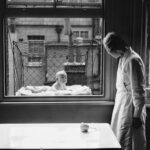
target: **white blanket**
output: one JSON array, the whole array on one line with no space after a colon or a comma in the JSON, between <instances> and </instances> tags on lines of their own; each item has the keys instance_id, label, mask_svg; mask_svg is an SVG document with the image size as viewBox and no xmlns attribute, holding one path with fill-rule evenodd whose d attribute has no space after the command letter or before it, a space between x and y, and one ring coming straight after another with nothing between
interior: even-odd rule
<instances>
[{"instance_id":1,"label":"white blanket","mask_svg":"<svg viewBox=\"0 0 150 150\"><path fill-rule=\"evenodd\" d=\"M56 96L71 95L91 95L91 89L87 86L77 85L73 85L71 86L66 86L66 90L55 90L50 86L30 86L22 87L16 92L16 96Z\"/></svg>"}]
</instances>

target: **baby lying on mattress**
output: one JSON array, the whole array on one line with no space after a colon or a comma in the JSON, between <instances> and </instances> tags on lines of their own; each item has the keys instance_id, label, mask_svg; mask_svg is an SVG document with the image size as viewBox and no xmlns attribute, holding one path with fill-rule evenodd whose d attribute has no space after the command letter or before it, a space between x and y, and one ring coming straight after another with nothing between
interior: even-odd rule
<instances>
[{"instance_id":1,"label":"baby lying on mattress","mask_svg":"<svg viewBox=\"0 0 150 150\"><path fill-rule=\"evenodd\" d=\"M22 95L27 96L49 96L66 95L91 95L91 90L88 86L76 85L68 86L66 85L67 81L67 75L65 71L60 71L56 73L56 82L51 86L29 86L23 87L16 92L16 96L24 96Z\"/></svg>"}]
</instances>

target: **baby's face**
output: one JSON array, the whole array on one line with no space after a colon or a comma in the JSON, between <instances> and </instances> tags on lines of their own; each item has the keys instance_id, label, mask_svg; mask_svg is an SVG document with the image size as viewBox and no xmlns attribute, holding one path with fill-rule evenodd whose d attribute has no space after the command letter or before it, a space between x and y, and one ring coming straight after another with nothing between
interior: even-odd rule
<instances>
[{"instance_id":1,"label":"baby's face","mask_svg":"<svg viewBox=\"0 0 150 150\"><path fill-rule=\"evenodd\" d=\"M58 81L61 83L67 83L67 76L65 74L61 74L60 76L59 74Z\"/></svg>"}]
</instances>

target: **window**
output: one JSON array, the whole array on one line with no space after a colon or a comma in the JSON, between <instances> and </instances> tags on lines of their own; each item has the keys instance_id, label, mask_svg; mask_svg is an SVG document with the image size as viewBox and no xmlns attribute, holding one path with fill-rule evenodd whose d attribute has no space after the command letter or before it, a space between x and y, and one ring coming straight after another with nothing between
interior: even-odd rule
<instances>
[{"instance_id":1,"label":"window","mask_svg":"<svg viewBox=\"0 0 150 150\"><path fill-rule=\"evenodd\" d=\"M80 37L79 31L73 31L73 34L74 38Z\"/></svg>"},{"instance_id":2,"label":"window","mask_svg":"<svg viewBox=\"0 0 150 150\"><path fill-rule=\"evenodd\" d=\"M5 60L6 64L4 68L6 73L4 86L5 90L4 96L8 98L11 97L32 97L48 97L49 101L53 97L58 97L61 101L62 95L69 99L70 95L73 99L77 100L76 96L80 97L79 100L87 100L90 96L90 100L98 100L106 96L105 91L106 87L104 74L105 56L102 46L103 28L102 1L100 0L93 3L86 1L78 2L80 1L64 1L54 2L48 1L44 2L40 1L22 1L12 0L7 2L7 6L5 18L6 28L5 27L6 40ZM62 70L66 71L68 80L66 85L69 91L57 91L57 94L50 90L51 87L56 80L56 73ZM96 37L101 37L100 39L96 39ZM80 41L77 37L81 37ZM73 94L69 92L73 90ZM56 11L53 7L57 8Z\"/></svg>"},{"instance_id":3,"label":"window","mask_svg":"<svg viewBox=\"0 0 150 150\"><path fill-rule=\"evenodd\" d=\"M85 38L86 40L88 37L88 31L81 31L81 37Z\"/></svg>"},{"instance_id":4,"label":"window","mask_svg":"<svg viewBox=\"0 0 150 150\"><path fill-rule=\"evenodd\" d=\"M32 35L34 36L28 36L28 47L29 45L28 51L29 49L28 54L29 52L28 61L28 65L31 66L41 66L43 64L44 52L44 36L36 36Z\"/></svg>"},{"instance_id":5,"label":"window","mask_svg":"<svg viewBox=\"0 0 150 150\"><path fill-rule=\"evenodd\" d=\"M89 37L88 31L73 31L73 34L74 38L81 37L85 39L88 39Z\"/></svg>"}]
</instances>

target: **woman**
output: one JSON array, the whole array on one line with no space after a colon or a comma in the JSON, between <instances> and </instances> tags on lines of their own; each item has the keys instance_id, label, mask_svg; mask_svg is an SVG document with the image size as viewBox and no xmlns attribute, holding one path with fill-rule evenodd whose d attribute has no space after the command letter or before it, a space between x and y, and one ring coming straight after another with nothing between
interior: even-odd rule
<instances>
[{"instance_id":1,"label":"woman","mask_svg":"<svg viewBox=\"0 0 150 150\"><path fill-rule=\"evenodd\" d=\"M103 40L103 44L106 50L111 56L115 58L119 58L119 61L117 73L116 87L117 89L114 108L111 121L111 125L112 129L121 145L123 150L146 150L145 124L146 113L145 104L145 92L144 87L145 83L144 74L144 65L142 60L140 56L134 51L128 45L124 40L115 33L113 32L109 32Z\"/></svg>"}]
</instances>

